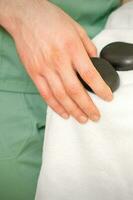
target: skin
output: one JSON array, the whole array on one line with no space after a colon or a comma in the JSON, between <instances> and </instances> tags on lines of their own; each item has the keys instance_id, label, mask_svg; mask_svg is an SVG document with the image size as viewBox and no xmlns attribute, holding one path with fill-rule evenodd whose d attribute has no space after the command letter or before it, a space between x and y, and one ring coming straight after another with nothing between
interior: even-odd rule
<instances>
[{"instance_id":1,"label":"skin","mask_svg":"<svg viewBox=\"0 0 133 200\"><path fill-rule=\"evenodd\" d=\"M39 92L47 104L62 117L67 119L69 116L73 116L78 122L83 123L87 122L89 120L96 121L100 119L100 113L93 101L76 76L76 70L83 79L94 91L102 100L111 101L113 97L112 93L109 87L108 87L94 67L89 57L96 56L96 48L83 28L62 10L58 7L46 0L0 0L0 23L12 36L15 42L17 50L21 60L24 65L27 72L37 87Z\"/></svg>"}]
</instances>

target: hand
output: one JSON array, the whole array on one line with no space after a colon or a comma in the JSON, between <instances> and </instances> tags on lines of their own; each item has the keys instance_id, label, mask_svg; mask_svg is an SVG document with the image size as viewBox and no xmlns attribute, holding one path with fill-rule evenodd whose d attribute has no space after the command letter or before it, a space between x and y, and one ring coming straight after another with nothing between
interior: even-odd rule
<instances>
[{"instance_id":1,"label":"hand","mask_svg":"<svg viewBox=\"0 0 133 200\"><path fill-rule=\"evenodd\" d=\"M8 31L13 35L19 55L29 75L35 84L42 97L53 110L66 119L70 114L81 123L85 123L89 119L96 121L100 118L100 112L76 76L76 70L84 80L93 90L101 98L108 101L112 100L112 93L110 89L103 80L92 64L89 57L96 56L96 48L88 37L83 28L62 10L46 0L31 0L29 1L25 0L17 1L18 0L12 2L12 11L10 16L13 16L11 24L13 24L11 30L7 27Z\"/></svg>"}]
</instances>

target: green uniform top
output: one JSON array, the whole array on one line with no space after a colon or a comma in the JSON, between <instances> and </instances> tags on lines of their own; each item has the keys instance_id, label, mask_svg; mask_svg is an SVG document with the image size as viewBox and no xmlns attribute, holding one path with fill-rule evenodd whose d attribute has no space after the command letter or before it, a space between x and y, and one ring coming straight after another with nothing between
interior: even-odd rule
<instances>
[{"instance_id":1,"label":"green uniform top","mask_svg":"<svg viewBox=\"0 0 133 200\"><path fill-rule=\"evenodd\" d=\"M32 80L30 78L20 60L16 50L14 42L10 35L1 27L0 28L0 90L12 91L17 92L34 93L38 93L38 91ZM51 0L51 2L52 2L60 7L65 11L71 16L85 28L89 36L92 38L103 29L106 22L107 18L111 12L119 6L121 1L119 0Z\"/></svg>"}]
</instances>

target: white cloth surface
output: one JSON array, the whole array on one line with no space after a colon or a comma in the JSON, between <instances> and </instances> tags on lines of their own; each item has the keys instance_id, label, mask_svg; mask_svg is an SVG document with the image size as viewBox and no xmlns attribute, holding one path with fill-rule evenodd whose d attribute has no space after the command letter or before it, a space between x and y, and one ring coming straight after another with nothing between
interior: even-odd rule
<instances>
[{"instance_id":1,"label":"white cloth surface","mask_svg":"<svg viewBox=\"0 0 133 200\"><path fill-rule=\"evenodd\" d=\"M133 0L130 0L130 2L125 4L111 14L106 25L106 28L113 29L133 29Z\"/></svg>"},{"instance_id":2,"label":"white cloth surface","mask_svg":"<svg viewBox=\"0 0 133 200\"><path fill-rule=\"evenodd\" d=\"M92 93L89 93L92 98L100 110L102 116L100 121L97 123L89 121L89 122L83 125L79 124L75 119L71 118L67 120L64 120L49 107L47 111L47 116L43 155L43 162L37 187L36 200L133 200L133 71L126 71L124 72L119 72L121 82L120 87L114 94L114 100L109 103L104 101ZM133 4L129 3L132 7L132 12L129 5L129 10L126 14L130 16L130 20L127 16L127 21L117 17L117 12L113 15L109 19L106 29L97 36L94 40L99 52L106 44L115 41L123 41L133 43L133 30L129 27L121 30L122 24L123 22L123 28L129 21L133 20ZM110 23L112 27L108 27Z\"/></svg>"}]
</instances>

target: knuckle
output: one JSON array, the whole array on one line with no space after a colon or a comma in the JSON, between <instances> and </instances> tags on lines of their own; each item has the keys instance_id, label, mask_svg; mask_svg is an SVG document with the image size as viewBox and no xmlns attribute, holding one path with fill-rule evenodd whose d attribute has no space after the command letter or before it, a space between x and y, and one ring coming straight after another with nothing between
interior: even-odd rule
<instances>
[{"instance_id":1,"label":"knuckle","mask_svg":"<svg viewBox=\"0 0 133 200\"><path fill-rule=\"evenodd\" d=\"M61 108L59 104L58 104L56 100L55 100L51 103L53 104L51 104L55 111L58 111L58 114L60 109L61 111Z\"/></svg>"},{"instance_id":2,"label":"knuckle","mask_svg":"<svg viewBox=\"0 0 133 200\"><path fill-rule=\"evenodd\" d=\"M89 101L89 106L86 105L84 108L84 109L88 114L89 115L93 112L94 108L93 104L90 102Z\"/></svg>"},{"instance_id":3,"label":"knuckle","mask_svg":"<svg viewBox=\"0 0 133 200\"><path fill-rule=\"evenodd\" d=\"M48 61L49 59L48 65L50 62L51 67L58 71L60 71L62 66L64 63L64 54L62 49L64 49L58 45L59 46L53 46L50 53L49 57Z\"/></svg>"},{"instance_id":4,"label":"knuckle","mask_svg":"<svg viewBox=\"0 0 133 200\"><path fill-rule=\"evenodd\" d=\"M70 115L77 116L77 114L79 110L76 106L71 106L69 110L69 112L72 114Z\"/></svg>"},{"instance_id":5,"label":"knuckle","mask_svg":"<svg viewBox=\"0 0 133 200\"><path fill-rule=\"evenodd\" d=\"M50 96L47 97L49 98L44 98L48 100L47 101L48 105L54 109L56 111L58 111L60 108L60 106L54 97Z\"/></svg>"},{"instance_id":6,"label":"knuckle","mask_svg":"<svg viewBox=\"0 0 133 200\"><path fill-rule=\"evenodd\" d=\"M52 54L51 59L52 57L52 60L54 63L57 69L59 68L60 70L60 66L62 65L62 63L63 60L61 50L57 48L54 48Z\"/></svg>"},{"instance_id":7,"label":"knuckle","mask_svg":"<svg viewBox=\"0 0 133 200\"><path fill-rule=\"evenodd\" d=\"M64 48L68 50L73 51L76 49L76 46L74 42L75 40L72 38L67 39L64 43Z\"/></svg>"},{"instance_id":8,"label":"knuckle","mask_svg":"<svg viewBox=\"0 0 133 200\"><path fill-rule=\"evenodd\" d=\"M51 102L51 101L53 98L50 92L46 91L48 92L41 91L42 96L47 102Z\"/></svg>"},{"instance_id":9,"label":"knuckle","mask_svg":"<svg viewBox=\"0 0 133 200\"><path fill-rule=\"evenodd\" d=\"M86 104L83 108L83 109L85 112L89 117L93 115L95 112L96 114L96 108L92 101L88 101L88 103L86 103Z\"/></svg>"},{"instance_id":10,"label":"knuckle","mask_svg":"<svg viewBox=\"0 0 133 200\"><path fill-rule=\"evenodd\" d=\"M55 96L56 94L57 99L62 100L60 99L65 99L66 95L65 92L58 89L58 90L55 91Z\"/></svg>"},{"instance_id":11,"label":"knuckle","mask_svg":"<svg viewBox=\"0 0 133 200\"><path fill-rule=\"evenodd\" d=\"M89 114L91 110L91 108L90 101L87 102L86 101L84 105L82 105L82 109L85 113Z\"/></svg>"},{"instance_id":12,"label":"knuckle","mask_svg":"<svg viewBox=\"0 0 133 200\"><path fill-rule=\"evenodd\" d=\"M61 74L62 73L63 65L62 63L61 65L61 62L59 60L55 62L55 69L57 73Z\"/></svg>"},{"instance_id":13,"label":"knuckle","mask_svg":"<svg viewBox=\"0 0 133 200\"><path fill-rule=\"evenodd\" d=\"M97 49L95 45L92 45L91 50L92 53L96 55L97 53Z\"/></svg>"},{"instance_id":14,"label":"knuckle","mask_svg":"<svg viewBox=\"0 0 133 200\"><path fill-rule=\"evenodd\" d=\"M48 65L46 67L45 65L40 73L40 74L43 78L44 75L44 77L48 77L48 76L50 72L49 68L47 67Z\"/></svg>"},{"instance_id":15,"label":"knuckle","mask_svg":"<svg viewBox=\"0 0 133 200\"><path fill-rule=\"evenodd\" d=\"M56 72L60 73L59 74L63 72L64 62L64 54L63 56L62 52L57 56L56 56L53 58L52 59L54 68L56 71Z\"/></svg>"},{"instance_id":16,"label":"knuckle","mask_svg":"<svg viewBox=\"0 0 133 200\"><path fill-rule=\"evenodd\" d=\"M87 38L88 36L87 32L83 29L81 29L80 34L82 38Z\"/></svg>"},{"instance_id":17,"label":"knuckle","mask_svg":"<svg viewBox=\"0 0 133 200\"><path fill-rule=\"evenodd\" d=\"M68 111L69 109L69 113L72 113L70 114L75 115L78 109L77 105L75 103L71 103L70 105L69 103Z\"/></svg>"},{"instance_id":18,"label":"knuckle","mask_svg":"<svg viewBox=\"0 0 133 200\"><path fill-rule=\"evenodd\" d=\"M84 70L82 76L84 80L91 82L95 82L96 80L96 74L94 70Z\"/></svg>"},{"instance_id":19,"label":"knuckle","mask_svg":"<svg viewBox=\"0 0 133 200\"><path fill-rule=\"evenodd\" d=\"M69 90L68 90L70 95L73 96L79 96L81 92L78 87L79 86L73 85L72 84L70 88L69 86Z\"/></svg>"},{"instance_id":20,"label":"knuckle","mask_svg":"<svg viewBox=\"0 0 133 200\"><path fill-rule=\"evenodd\" d=\"M65 76L66 66L66 64L64 62L63 60L61 65L61 61L60 64L57 65L56 63L55 70L56 72L59 77L61 77Z\"/></svg>"},{"instance_id":21,"label":"knuckle","mask_svg":"<svg viewBox=\"0 0 133 200\"><path fill-rule=\"evenodd\" d=\"M86 71L86 76L90 78L88 79L93 83L95 83L97 79L97 75L95 71L96 70L92 70L87 72Z\"/></svg>"},{"instance_id":22,"label":"knuckle","mask_svg":"<svg viewBox=\"0 0 133 200\"><path fill-rule=\"evenodd\" d=\"M93 45L93 52L94 50L97 54L97 49L95 45Z\"/></svg>"},{"instance_id":23,"label":"knuckle","mask_svg":"<svg viewBox=\"0 0 133 200\"><path fill-rule=\"evenodd\" d=\"M46 90L45 92L44 88L38 86L39 93L40 93L43 98L46 102L50 102L52 100L53 96L50 91L51 90L49 90L45 88Z\"/></svg>"},{"instance_id":24,"label":"knuckle","mask_svg":"<svg viewBox=\"0 0 133 200\"><path fill-rule=\"evenodd\" d=\"M75 108L77 109L73 109L72 112L73 116L78 119L79 119L81 115L85 115L84 114L79 108Z\"/></svg>"}]
</instances>

